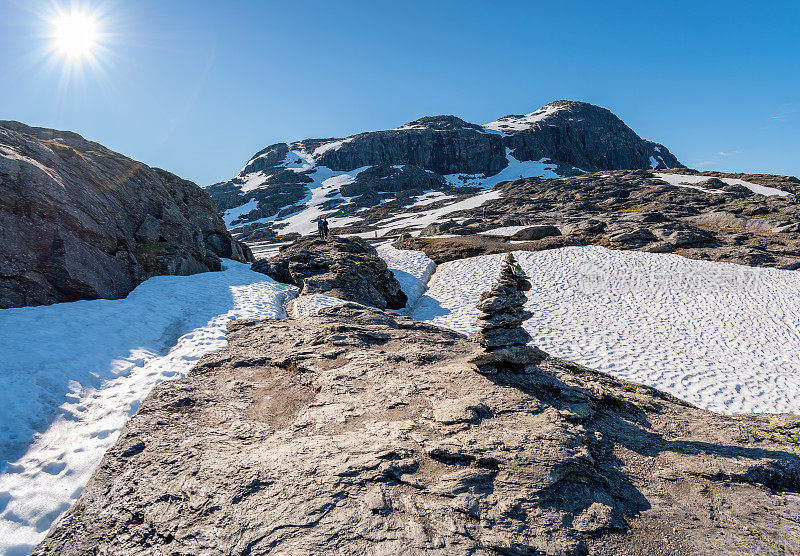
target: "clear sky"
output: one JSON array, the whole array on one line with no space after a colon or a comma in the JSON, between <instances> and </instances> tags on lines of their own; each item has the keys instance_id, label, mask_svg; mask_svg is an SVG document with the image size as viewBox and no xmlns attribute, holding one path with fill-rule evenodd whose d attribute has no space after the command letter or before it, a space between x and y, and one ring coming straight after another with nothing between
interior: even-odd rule
<instances>
[{"instance_id":1,"label":"clear sky","mask_svg":"<svg viewBox=\"0 0 800 556\"><path fill-rule=\"evenodd\" d=\"M799 0L758 2L718 1L447 1L338 1L84 0L0 0L0 118L73 131L148 164L161 167L204 185L231 178L255 152L272 143L312 137L339 137L362 131L392 128L424 115L453 114L480 124L510 113L527 113L555 99L583 100L609 108L643 137L664 143L683 163L696 168L800 175L800 4ZM70 12L72 5L97 17L98 39L91 58L66 58L53 50L53 17L58 10Z\"/></svg>"}]
</instances>

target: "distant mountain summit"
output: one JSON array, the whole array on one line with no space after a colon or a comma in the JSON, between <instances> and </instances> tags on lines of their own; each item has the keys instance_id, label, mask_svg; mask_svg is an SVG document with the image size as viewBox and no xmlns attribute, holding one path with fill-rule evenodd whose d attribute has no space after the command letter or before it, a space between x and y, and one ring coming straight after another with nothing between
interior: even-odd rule
<instances>
[{"instance_id":1,"label":"distant mountain summit","mask_svg":"<svg viewBox=\"0 0 800 556\"><path fill-rule=\"evenodd\" d=\"M509 115L481 126L450 115L424 117L391 130L367 132L344 138L314 139L272 145L256 153L239 173L229 181L208 186L207 190L221 210L229 227L254 224L264 233L307 233L313 230L315 219L326 213L335 226L352 226L381 207L396 209L434 200L443 196L450 198L486 190L501 182L526 177L550 178L602 170L629 169L664 169L684 166L663 145L642 139L610 111L587 103L557 100L527 115Z\"/></svg>"},{"instance_id":2,"label":"distant mountain summit","mask_svg":"<svg viewBox=\"0 0 800 556\"><path fill-rule=\"evenodd\" d=\"M609 110L587 103L561 100L551 103L530 114L522 116L510 115L484 125L484 128L501 132L506 135L505 144L518 160L534 160L544 157L590 171L627 169L663 169L684 167L663 145L643 139Z\"/></svg>"}]
</instances>

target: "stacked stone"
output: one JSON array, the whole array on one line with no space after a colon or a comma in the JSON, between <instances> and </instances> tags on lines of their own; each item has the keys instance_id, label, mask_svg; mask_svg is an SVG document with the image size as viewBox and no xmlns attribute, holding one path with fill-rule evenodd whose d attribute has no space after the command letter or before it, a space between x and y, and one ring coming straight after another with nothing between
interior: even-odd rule
<instances>
[{"instance_id":1,"label":"stacked stone","mask_svg":"<svg viewBox=\"0 0 800 556\"><path fill-rule=\"evenodd\" d=\"M506 347L527 345L532 339L528 333L522 328L522 323L533 315L523 307L527 299L525 292L531 289L531 284L510 252L506 257L501 269L499 278L489 291L483 293L477 306L480 312L478 319L474 324L480 329L475 335L475 339L488 350Z\"/></svg>"},{"instance_id":2,"label":"stacked stone","mask_svg":"<svg viewBox=\"0 0 800 556\"><path fill-rule=\"evenodd\" d=\"M525 364L531 362L541 352L527 344L533 340L521 324L531 317L532 313L523 308L527 299L525 292L531 289L531 284L510 252L504 261L498 280L489 291L483 293L477 305L480 313L474 324L480 328L472 337L485 349L473 358L472 362L478 364L496 364L500 363Z\"/></svg>"}]
</instances>

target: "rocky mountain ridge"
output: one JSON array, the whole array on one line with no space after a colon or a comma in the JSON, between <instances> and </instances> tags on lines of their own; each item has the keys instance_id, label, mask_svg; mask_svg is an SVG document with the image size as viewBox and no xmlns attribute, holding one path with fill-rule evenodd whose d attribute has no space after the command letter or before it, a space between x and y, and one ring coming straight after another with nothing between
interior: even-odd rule
<instances>
[{"instance_id":1,"label":"rocky mountain ridge","mask_svg":"<svg viewBox=\"0 0 800 556\"><path fill-rule=\"evenodd\" d=\"M454 116L424 117L392 130L368 132L340 139L314 139L272 145L258 152L232 180L207 187L231 228L257 222L262 235L305 231L303 223L327 212L336 226L359 220L361 211L389 202L404 206L413 205L424 193L439 192L452 196L488 189L502 181L524 177L555 177L596 170L682 167L681 163L662 145L644 140L608 110L582 102L557 101L525 116L508 116L484 125L470 123Z\"/></svg>"},{"instance_id":2,"label":"rocky mountain ridge","mask_svg":"<svg viewBox=\"0 0 800 556\"><path fill-rule=\"evenodd\" d=\"M124 297L136 286L151 276L167 274L185 275L221 269L221 257L244 261L252 258L248 248L232 239L208 194L194 184L166 171L146 166L73 133L27 126L18 122L0 121L0 301L0 308L6 308L87 299Z\"/></svg>"}]
</instances>

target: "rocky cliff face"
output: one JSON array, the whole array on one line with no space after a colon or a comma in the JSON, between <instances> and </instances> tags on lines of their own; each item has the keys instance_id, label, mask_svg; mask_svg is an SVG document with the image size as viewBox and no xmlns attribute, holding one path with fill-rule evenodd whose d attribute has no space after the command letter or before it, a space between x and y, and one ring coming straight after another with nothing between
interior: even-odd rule
<instances>
[{"instance_id":1,"label":"rocky cliff face","mask_svg":"<svg viewBox=\"0 0 800 556\"><path fill-rule=\"evenodd\" d=\"M557 101L546 106L537 114L525 116L507 116L488 126L510 134L505 140L506 146L511 149L514 157L519 160L537 160L545 157L578 167L587 171L652 168L657 169L682 167L681 163L662 145L641 139L637 134L612 113L606 109L585 103L566 101Z\"/></svg>"},{"instance_id":2,"label":"rocky cliff face","mask_svg":"<svg viewBox=\"0 0 800 556\"><path fill-rule=\"evenodd\" d=\"M162 170L150 168L72 133L29 127L16 122L0 122L0 308L6 308L87 299L124 297L137 285L151 276L165 274L185 275L221 269L220 257L244 261L250 256L247 248L232 239L208 194L194 184Z\"/></svg>"},{"instance_id":3,"label":"rocky cliff face","mask_svg":"<svg viewBox=\"0 0 800 556\"><path fill-rule=\"evenodd\" d=\"M339 171L350 171L364 166L393 165L415 165L440 175L460 173L494 175L507 166L503 137L452 116L438 116L419 119L394 130L364 133L345 139L338 146L324 150L315 159L317 164Z\"/></svg>"},{"instance_id":4,"label":"rocky cliff face","mask_svg":"<svg viewBox=\"0 0 800 556\"><path fill-rule=\"evenodd\" d=\"M604 554L788 554L800 552L800 465L796 416L725 416L698 409L651 388L627 382L542 354L522 369L482 376L467 361L477 347L462 335L399 316L352 305L323 310L319 316L292 320L233 323L227 348L204 357L188 377L157 385L107 454L77 501L34 554L464 554L547 555Z\"/></svg>"},{"instance_id":5,"label":"rocky cliff face","mask_svg":"<svg viewBox=\"0 0 800 556\"><path fill-rule=\"evenodd\" d=\"M290 144L278 143L258 152L234 179L207 188L232 226L270 219L261 226L279 232L291 225L291 216L311 206L320 207L331 216L347 217L350 224L361 217L359 210L391 201L403 206L414 203L423 192L442 191L452 195L490 188L497 182L524 177L553 177L597 170L682 167L677 159L662 145L644 140L609 111L587 103L558 101L528 115L508 116L484 125L470 123L454 116L425 117L392 130L363 133L341 139L310 139Z\"/></svg>"}]
</instances>

